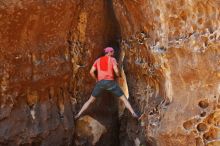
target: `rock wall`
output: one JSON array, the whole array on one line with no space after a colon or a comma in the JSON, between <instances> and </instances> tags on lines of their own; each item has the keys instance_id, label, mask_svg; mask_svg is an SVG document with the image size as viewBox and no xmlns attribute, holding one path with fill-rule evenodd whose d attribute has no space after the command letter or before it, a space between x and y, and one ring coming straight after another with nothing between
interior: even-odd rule
<instances>
[{"instance_id":1,"label":"rock wall","mask_svg":"<svg viewBox=\"0 0 220 146\"><path fill-rule=\"evenodd\" d=\"M93 62L100 53L103 48L115 42L120 35L114 15L111 2L96 0L87 0L83 1L79 0L58 0L48 1L42 0L38 1L30 0L1 0L0 5L0 101L0 145L61 145L73 145L74 122L73 116L85 101L89 98L94 82L91 78L88 78L89 70Z\"/></svg>"},{"instance_id":2,"label":"rock wall","mask_svg":"<svg viewBox=\"0 0 220 146\"><path fill-rule=\"evenodd\" d=\"M144 143L143 135L151 145L170 146L179 145L177 146L195 145L199 146L204 145L219 145L219 95L220 79L219 74L220 48L220 8L220 4L218 0L208 1L169 0L169 1L138 0L126 1L114 0L114 9L121 28L121 32L122 38L121 47L126 53L126 67L125 71L127 75L130 94L138 110L145 114L141 119L137 135L131 127L136 125L129 120L124 121L128 126L123 128L128 131L127 136L130 143Z\"/></svg>"},{"instance_id":3,"label":"rock wall","mask_svg":"<svg viewBox=\"0 0 220 146\"><path fill-rule=\"evenodd\" d=\"M86 113L92 116L108 130L97 143L97 145L119 145L123 146L134 145L184 146L189 145L206 146L214 146L219 145L219 123L220 74L220 20L220 0L174 0L163 1L159 0L73 0L41 0L37 1L29 0L0 0L0 128L0 145L26 146L31 145L73 145L75 140L74 133L75 129L73 116L88 98L95 83L88 75L89 70L93 62L100 54L103 48L110 45L118 49L118 44L120 40L120 47L124 54L124 68L127 78L130 100L135 110L143 113L140 123L131 118L127 110L120 121L120 130L118 130L117 108L116 99L104 93L102 100L98 100ZM85 146L87 140L81 141Z\"/></svg>"}]
</instances>

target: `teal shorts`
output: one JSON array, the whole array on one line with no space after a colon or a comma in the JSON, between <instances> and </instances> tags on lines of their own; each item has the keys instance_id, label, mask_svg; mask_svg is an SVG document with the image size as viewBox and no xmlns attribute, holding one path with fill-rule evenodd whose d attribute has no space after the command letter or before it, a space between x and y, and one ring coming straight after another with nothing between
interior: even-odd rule
<instances>
[{"instance_id":1,"label":"teal shorts","mask_svg":"<svg viewBox=\"0 0 220 146\"><path fill-rule=\"evenodd\" d=\"M115 97L119 97L125 94L123 92L121 89L118 85L114 80L101 80L100 82L99 80L93 90L92 95L92 96L96 97L100 97L103 91L106 91L112 93Z\"/></svg>"}]
</instances>

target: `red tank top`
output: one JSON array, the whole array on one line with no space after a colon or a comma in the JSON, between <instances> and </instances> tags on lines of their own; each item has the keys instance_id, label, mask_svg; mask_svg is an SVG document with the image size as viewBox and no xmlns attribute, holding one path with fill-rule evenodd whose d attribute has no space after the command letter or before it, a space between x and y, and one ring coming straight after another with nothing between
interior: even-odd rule
<instances>
[{"instance_id":1,"label":"red tank top","mask_svg":"<svg viewBox=\"0 0 220 146\"><path fill-rule=\"evenodd\" d=\"M115 59L115 58L108 56L105 56L98 58L95 62L93 66L97 69L98 75L98 81L103 80L114 80L114 74L113 65L117 65L117 63Z\"/></svg>"}]
</instances>

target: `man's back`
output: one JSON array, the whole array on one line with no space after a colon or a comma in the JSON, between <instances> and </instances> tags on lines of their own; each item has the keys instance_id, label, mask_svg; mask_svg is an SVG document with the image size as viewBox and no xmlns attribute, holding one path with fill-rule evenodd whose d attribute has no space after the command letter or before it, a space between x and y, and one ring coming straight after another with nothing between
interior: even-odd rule
<instances>
[{"instance_id":1,"label":"man's back","mask_svg":"<svg viewBox=\"0 0 220 146\"><path fill-rule=\"evenodd\" d=\"M112 57L108 56L104 56L99 58L98 58L93 65L96 69L98 73L98 81L103 80L114 80L114 73L113 66L116 65L117 65L116 59Z\"/></svg>"}]
</instances>

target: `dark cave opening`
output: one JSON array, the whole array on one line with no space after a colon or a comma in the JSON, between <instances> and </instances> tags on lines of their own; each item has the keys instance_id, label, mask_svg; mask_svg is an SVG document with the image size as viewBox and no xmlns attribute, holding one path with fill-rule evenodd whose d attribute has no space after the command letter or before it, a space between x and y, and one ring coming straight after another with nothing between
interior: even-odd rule
<instances>
[{"instance_id":1,"label":"dark cave opening","mask_svg":"<svg viewBox=\"0 0 220 146\"><path fill-rule=\"evenodd\" d=\"M115 51L115 57L118 61L120 54L120 48L121 32L120 27L118 22L116 18L113 6L113 4L112 0L107 0L106 3L105 8L106 6L106 11L105 18L107 22L106 30L105 31L107 35L105 36L109 36L105 39L104 46L107 47L113 47Z\"/></svg>"}]
</instances>

